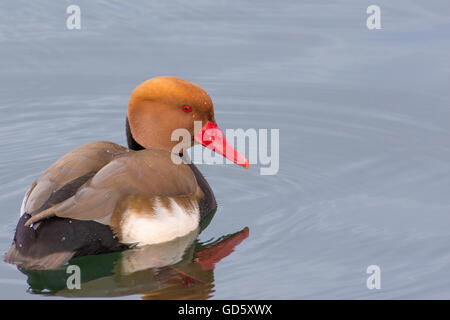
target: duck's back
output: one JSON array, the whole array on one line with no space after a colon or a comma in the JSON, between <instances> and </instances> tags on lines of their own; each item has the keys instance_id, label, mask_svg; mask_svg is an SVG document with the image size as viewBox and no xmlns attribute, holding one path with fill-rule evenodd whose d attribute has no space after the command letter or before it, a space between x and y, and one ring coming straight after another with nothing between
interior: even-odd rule
<instances>
[{"instance_id":1,"label":"duck's back","mask_svg":"<svg viewBox=\"0 0 450 320\"><path fill-rule=\"evenodd\" d=\"M97 141L79 147L71 151L60 158L41 175L30 187L26 193L22 203L20 215L27 213L33 215L42 211L74 195L79 188L97 173L100 169L113 160L129 151L127 148L111 142L101 141Z\"/></svg>"}]
</instances>

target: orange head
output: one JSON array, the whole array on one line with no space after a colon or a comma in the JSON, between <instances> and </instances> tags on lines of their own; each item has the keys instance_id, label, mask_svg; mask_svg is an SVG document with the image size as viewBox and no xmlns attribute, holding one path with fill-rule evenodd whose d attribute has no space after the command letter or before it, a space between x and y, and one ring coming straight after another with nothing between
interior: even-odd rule
<instances>
[{"instance_id":1,"label":"orange head","mask_svg":"<svg viewBox=\"0 0 450 320\"><path fill-rule=\"evenodd\" d=\"M174 77L155 77L144 82L134 89L129 100L127 116L132 138L140 145L145 148L153 148L171 151L180 141L172 141L172 133L177 129L186 129L190 134L192 138L188 146L189 148L196 142L201 144L225 156L236 163L248 168L248 160L236 151L227 141L215 122L213 104L209 95L200 87L188 81ZM201 121L201 130L195 128L194 121Z\"/></svg>"}]
</instances>

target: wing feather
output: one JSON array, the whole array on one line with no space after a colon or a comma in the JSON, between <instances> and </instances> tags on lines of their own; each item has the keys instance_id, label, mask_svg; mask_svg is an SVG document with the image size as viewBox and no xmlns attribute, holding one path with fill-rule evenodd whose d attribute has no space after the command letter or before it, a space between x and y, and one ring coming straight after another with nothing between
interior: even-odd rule
<instances>
[{"instance_id":1,"label":"wing feather","mask_svg":"<svg viewBox=\"0 0 450 320\"><path fill-rule=\"evenodd\" d=\"M81 220L94 220L107 224L120 198L127 195L156 196L191 196L197 191L197 182L193 173L189 166L185 164L176 164L171 161L171 154L167 151L151 149L128 153L124 156L114 159L102 168L71 197L33 216L25 224L30 225L44 219L55 215L59 217L70 218Z\"/></svg>"},{"instance_id":2,"label":"wing feather","mask_svg":"<svg viewBox=\"0 0 450 320\"><path fill-rule=\"evenodd\" d=\"M34 215L47 208L72 196L76 191L83 184L95 173L115 158L127 153L128 149L124 147L111 142L100 141L87 144L79 147L66 154L59 159L50 167L35 181L27 192L24 198L21 210L21 214L26 212L32 215Z\"/></svg>"}]
</instances>

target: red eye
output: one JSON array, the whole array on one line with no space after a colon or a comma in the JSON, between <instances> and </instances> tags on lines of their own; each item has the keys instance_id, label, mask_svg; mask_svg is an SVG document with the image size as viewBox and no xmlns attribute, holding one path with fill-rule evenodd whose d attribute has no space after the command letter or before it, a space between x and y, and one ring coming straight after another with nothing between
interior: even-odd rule
<instances>
[{"instance_id":1,"label":"red eye","mask_svg":"<svg viewBox=\"0 0 450 320\"><path fill-rule=\"evenodd\" d=\"M190 112L192 109L190 106L186 105L185 104L182 108L184 112Z\"/></svg>"}]
</instances>

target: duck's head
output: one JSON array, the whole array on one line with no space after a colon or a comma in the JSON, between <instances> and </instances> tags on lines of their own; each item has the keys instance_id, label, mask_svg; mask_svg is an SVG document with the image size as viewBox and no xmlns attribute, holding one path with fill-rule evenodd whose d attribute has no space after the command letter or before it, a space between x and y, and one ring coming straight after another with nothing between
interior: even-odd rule
<instances>
[{"instance_id":1,"label":"duck's head","mask_svg":"<svg viewBox=\"0 0 450 320\"><path fill-rule=\"evenodd\" d=\"M235 163L248 169L248 160L233 148L226 140L224 135L215 122L213 103L209 95L200 87L185 80L173 77L157 77L148 80L136 87L132 93L129 102L127 116L127 127L128 143L130 148L153 148L166 150L172 152L174 148L180 141L172 141L172 133L178 129L185 129L190 133L191 139L183 144L183 151L197 143L201 144L228 158ZM194 125L195 121L201 126Z\"/></svg>"}]
</instances>

